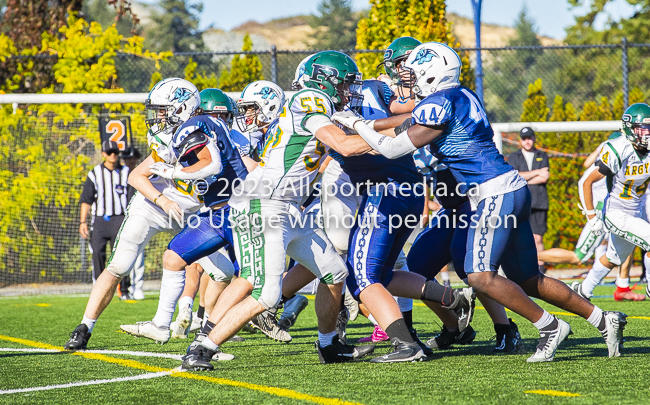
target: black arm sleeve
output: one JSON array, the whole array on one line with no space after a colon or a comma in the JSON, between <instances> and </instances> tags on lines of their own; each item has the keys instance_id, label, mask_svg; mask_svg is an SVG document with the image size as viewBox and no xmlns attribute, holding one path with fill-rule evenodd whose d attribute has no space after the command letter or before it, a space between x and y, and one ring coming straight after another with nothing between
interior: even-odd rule
<instances>
[{"instance_id":1,"label":"black arm sleeve","mask_svg":"<svg viewBox=\"0 0 650 405\"><path fill-rule=\"evenodd\" d=\"M411 118L408 118L401 124L395 128L395 133L396 135L401 133L407 130L413 125L412 122Z\"/></svg>"},{"instance_id":2,"label":"black arm sleeve","mask_svg":"<svg viewBox=\"0 0 650 405\"><path fill-rule=\"evenodd\" d=\"M88 176L84 185L82 193L80 197L80 203L86 203L91 205L95 202L96 196L96 190L94 185Z\"/></svg>"},{"instance_id":3,"label":"black arm sleeve","mask_svg":"<svg viewBox=\"0 0 650 405\"><path fill-rule=\"evenodd\" d=\"M613 174L609 167L601 161L599 160L597 160L595 164L598 166L598 171L602 174L606 176L613 176Z\"/></svg>"}]
</instances>

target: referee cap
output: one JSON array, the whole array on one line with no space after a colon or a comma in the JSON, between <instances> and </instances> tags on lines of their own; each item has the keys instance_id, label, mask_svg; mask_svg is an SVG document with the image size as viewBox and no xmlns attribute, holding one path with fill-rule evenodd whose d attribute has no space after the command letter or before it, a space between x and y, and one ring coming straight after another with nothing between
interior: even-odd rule
<instances>
[{"instance_id":1,"label":"referee cap","mask_svg":"<svg viewBox=\"0 0 650 405\"><path fill-rule=\"evenodd\" d=\"M114 151L118 151L119 153L119 145L114 141L107 140L102 143L102 152Z\"/></svg>"}]
</instances>

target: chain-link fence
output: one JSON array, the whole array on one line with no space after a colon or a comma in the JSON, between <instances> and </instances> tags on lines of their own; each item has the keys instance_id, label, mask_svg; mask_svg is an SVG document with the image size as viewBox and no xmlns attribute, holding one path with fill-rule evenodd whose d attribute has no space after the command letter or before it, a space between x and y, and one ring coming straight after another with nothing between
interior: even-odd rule
<instances>
[{"instance_id":1,"label":"chain-link fence","mask_svg":"<svg viewBox=\"0 0 650 405\"><path fill-rule=\"evenodd\" d=\"M84 115L71 119L55 114L32 116L28 116L12 121L3 116L3 126L0 138L0 226L0 287L13 284L38 283L91 283L92 261L88 240L81 237L79 231L80 196L88 171L103 160L99 148L98 116ZM169 234L159 234L151 242L145 251L145 279L159 279L162 273L162 255L170 239ZM146 157L147 146L141 135L133 138L134 144ZM142 115L134 114L131 120L144 120Z\"/></svg>"},{"instance_id":2,"label":"chain-link fence","mask_svg":"<svg viewBox=\"0 0 650 405\"><path fill-rule=\"evenodd\" d=\"M0 285L42 282L89 282L91 278L91 260L86 241L79 237L79 196L88 170L101 161L98 144L98 117L87 114L72 118L53 116L28 117L10 123L3 117L0 138ZM623 44L619 45L488 48L481 49L484 71L484 100L492 122L520 121L529 84L541 78L549 106L556 95L573 104L578 116L586 102L593 101L600 105L603 97L613 104L617 97L626 101L629 93L641 91L643 100L650 92L650 44ZM219 76L227 69L233 56L244 52L177 53L161 65L162 77L175 76L184 77L184 70L191 61L197 64L196 73ZM247 52L257 55L262 64L264 77L289 90L297 66L302 59L315 51L284 51L272 49L266 52ZM132 55L119 54L115 56L118 73L118 84L128 92L147 92L156 69L153 61ZM162 267L162 254L169 239L165 233L157 236L146 250L146 278L159 278ZM143 134L135 134L141 150L146 151ZM46 59L51 64L53 56L33 59L35 65ZM131 122L143 121L142 115L134 114ZM353 57L360 52L381 52L356 50L347 52ZM473 58L474 49L459 49L470 52ZM592 151L576 151L585 155Z\"/></svg>"}]
</instances>

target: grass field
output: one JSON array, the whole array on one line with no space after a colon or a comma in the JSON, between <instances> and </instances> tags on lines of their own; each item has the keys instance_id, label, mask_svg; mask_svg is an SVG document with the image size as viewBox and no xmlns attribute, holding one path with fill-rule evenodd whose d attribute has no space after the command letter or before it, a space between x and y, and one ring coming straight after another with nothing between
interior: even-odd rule
<instances>
[{"instance_id":1,"label":"grass field","mask_svg":"<svg viewBox=\"0 0 650 405\"><path fill-rule=\"evenodd\" d=\"M207 403L214 404L307 403L330 404L344 403L383 404L473 403L504 404L534 403L609 404L650 402L648 382L650 371L650 302L618 303L611 298L613 287L597 287L595 303L605 310L621 310L629 315L623 357L609 360L604 342L596 330L584 320L561 312L555 312L571 324L574 333L561 347L553 363L529 364L524 360L533 352L538 336L533 326L514 315L525 342L525 353L505 356L492 355L494 330L485 311L477 308L473 324L478 333L475 344L438 353L429 362L402 364L371 364L366 361L344 364L320 365L313 343L316 339L316 321L312 299L291 332L294 339L290 344L276 343L259 334L241 333L247 342L227 344L223 351L236 355L235 361L215 363L215 371L202 373L178 372L179 360L159 357L145 357L113 352L71 354L62 352L25 350L60 349L80 320L87 300L87 296L0 297L0 403L22 404L49 403L116 404ZM119 324L151 319L157 304L157 296L149 295L145 301L125 303L115 299L99 321L89 344L89 350L132 351L163 355L182 354L191 340L175 340L161 346L143 338L137 339L119 331ZM440 329L426 307L415 304L414 321L424 341ZM372 332L371 324L361 317L349 325L348 334L354 340ZM376 353L383 354L389 350L389 344L377 346ZM89 381L93 384L62 387L57 385ZM10 391L35 387L44 389L18 392Z\"/></svg>"}]
</instances>

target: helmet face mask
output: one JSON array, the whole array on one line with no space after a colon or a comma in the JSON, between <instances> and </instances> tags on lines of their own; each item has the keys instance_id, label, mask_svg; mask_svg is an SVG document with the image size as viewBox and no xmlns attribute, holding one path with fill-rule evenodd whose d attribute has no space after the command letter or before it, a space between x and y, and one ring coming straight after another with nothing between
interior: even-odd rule
<instances>
[{"instance_id":1,"label":"helmet face mask","mask_svg":"<svg viewBox=\"0 0 650 405\"><path fill-rule=\"evenodd\" d=\"M411 52L399 71L400 75L400 79L398 83L403 88L410 89L415 102L417 103L429 95L438 91L460 86L460 71L462 63L458 54L448 46L441 43L433 42L421 44Z\"/></svg>"},{"instance_id":2,"label":"helmet face mask","mask_svg":"<svg viewBox=\"0 0 650 405\"><path fill-rule=\"evenodd\" d=\"M638 149L648 150L650 147L650 106L643 103L636 103L627 108L622 117L622 132L631 143Z\"/></svg>"},{"instance_id":3,"label":"helmet face mask","mask_svg":"<svg viewBox=\"0 0 650 405\"><path fill-rule=\"evenodd\" d=\"M201 103L201 109L200 113L209 115L222 120L226 123L229 128L231 129L236 109L233 105L233 100L226 94L222 90L214 88L208 88L210 89L205 89L200 93Z\"/></svg>"},{"instance_id":4,"label":"helmet face mask","mask_svg":"<svg viewBox=\"0 0 650 405\"><path fill-rule=\"evenodd\" d=\"M361 94L362 77L355 62L348 56L342 53L335 51L325 51L312 55L304 64L304 70L298 81L303 88L312 88L321 90L329 96L335 107L339 111L343 110L347 104L359 104L363 97Z\"/></svg>"},{"instance_id":5,"label":"helmet face mask","mask_svg":"<svg viewBox=\"0 0 650 405\"><path fill-rule=\"evenodd\" d=\"M406 60L409 55L417 46L421 45L421 42L414 38L410 37L400 37L393 41L384 52L383 61L379 66L383 65L386 73L396 85L400 79L400 75L399 71L402 63Z\"/></svg>"},{"instance_id":6,"label":"helmet face mask","mask_svg":"<svg viewBox=\"0 0 650 405\"><path fill-rule=\"evenodd\" d=\"M172 132L178 126L189 119L196 113L200 103L199 93L195 86L187 80L175 78L169 78L159 82L154 86L145 102L146 117L145 122L152 135L167 131Z\"/></svg>"},{"instance_id":7,"label":"helmet face mask","mask_svg":"<svg viewBox=\"0 0 650 405\"><path fill-rule=\"evenodd\" d=\"M245 131L252 132L260 130L265 128L273 122L278 116L285 100L284 93L281 88L272 82L261 80L250 84L243 90L240 98L237 103L237 109L238 113L236 117L241 127L245 128Z\"/></svg>"}]
</instances>

